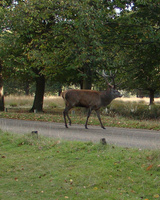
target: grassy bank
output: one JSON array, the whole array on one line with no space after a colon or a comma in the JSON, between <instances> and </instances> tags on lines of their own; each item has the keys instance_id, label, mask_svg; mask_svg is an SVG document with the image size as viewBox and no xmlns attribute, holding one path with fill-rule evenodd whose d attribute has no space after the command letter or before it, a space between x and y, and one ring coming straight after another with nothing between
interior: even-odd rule
<instances>
[{"instance_id":1,"label":"grassy bank","mask_svg":"<svg viewBox=\"0 0 160 200\"><path fill-rule=\"evenodd\" d=\"M136 128L152 130L160 130L160 120L136 120L124 117L118 116L110 117L112 116L101 116L102 121L104 126L107 127L115 127L132 128ZM51 113L45 112L47 113L36 113L36 114L27 112L29 111L13 111L5 113L6 112L1 112L0 115L1 118L7 118L14 119L29 120L40 121L53 122L64 123L63 117L62 114L62 110ZM85 124L86 118L86 114L79 112L78 114L74 114L70 113L70 115L72 120L72 124L74 127L74 124ZM88 125L93 125L100 126L99 121L97 118L98 117L94 114L92 114L92 115L89 119Z\"/></svg>"},{"instance_id":2,"label":"grassy bank","mask_svg":"<svg viewBox=\"0 0 160 200\"><path fill-rule=\"evenodd\" d=\"M0 170L0 199L4 200L41 199L55 199L59 200L64 199L74 199L78 200L85 199L98 200L96 199L116 200L114 199L123 200L148 199L148 200L160 198L160 194L159 190L160 186L160 158L159 151L143 150L125 148L121 148L113 146L92 143L56 141L50 138L34 138L30 135L21 136L0 132L0 161L1 165Z\"/></svg>"}]
</instances>

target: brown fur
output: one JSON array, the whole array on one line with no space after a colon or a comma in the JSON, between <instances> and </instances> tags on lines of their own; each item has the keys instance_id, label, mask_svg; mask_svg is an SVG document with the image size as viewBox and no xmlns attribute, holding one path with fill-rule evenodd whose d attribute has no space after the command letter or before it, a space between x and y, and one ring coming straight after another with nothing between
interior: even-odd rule
<instances>
[{"instance_id":1,"label":"brown fur","mask_svg":"<svg viewBox=\"0 0 160 200\"><path fill-rule=\"evenodd\" d=\"M71 126L71 120L68 115L68 112L71 108L76 107L85 107L89 109L86 122L85 125L86 130L87 128L87 126L88 120L92 110L95 110L97 114L97 116L100 122L102 128L104 128L100 118L99 109L103 106L107 106L113 99L121 96L119 92L111 87L110 85L107 90L103 91L84 90L79 90L73 89L62 92L62 96L65 102L65 106L66 106L63 113L64 117L64 120L66 128L68 128L66 120L66 115L67 117ZM115 92L116 94L113 93Z\"/></svg>"}]
</instances>

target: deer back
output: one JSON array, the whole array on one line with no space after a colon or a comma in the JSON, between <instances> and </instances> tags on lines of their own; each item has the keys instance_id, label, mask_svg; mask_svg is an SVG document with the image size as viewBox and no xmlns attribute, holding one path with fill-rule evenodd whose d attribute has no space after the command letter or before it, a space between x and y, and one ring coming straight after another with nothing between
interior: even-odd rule
<instances>
[{"instance_id":1,"label":"deer back","mask_svg":"<svg viewBox=\"0 0 160 200\"><path fill-rule=\"evenodd\" d=\"M101 102L100 96L100 92L99 91L85 90L78 90L73 89L65 91L62 94L62 96L64 99L67 106L71 105L69 106L73 107L75 106L80 107L97 107Z\"/></svg>"}]
</instances>

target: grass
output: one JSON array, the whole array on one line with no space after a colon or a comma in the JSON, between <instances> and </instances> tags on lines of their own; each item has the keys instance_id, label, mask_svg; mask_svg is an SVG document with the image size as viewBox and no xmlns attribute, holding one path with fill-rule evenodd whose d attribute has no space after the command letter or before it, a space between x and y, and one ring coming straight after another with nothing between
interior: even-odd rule
<instances>
[{"instance_id":1,"label":"grass","mask_svg":"<svg viewBox=\"0 0 160 200\"><path fill-rule=\"evenodd\" d=\"M123 98L120 100L115 100L110 104L109 109L109 113L105 113L102 109L102 114L101 116L104 126L120 127L129 128L139 128L153 130L160 130L160 117L154 117L154 115L159 116L160 109L159 104L159 99L156 99L156 104L157 108L153 107L150 111L147 105L149 99L144 98L143 101L141 99L129 98ZM29 109L31 108L33 101L33 97L29 96L30 97L23 96L17 97L13 96L5 97L5 106L9 112L0 112L0 118L8 118L28 120L45 121L55 122L59 122L64 123L62 114L64 107L64 103L62 98L54 96L52 97L44 97L44 113L29 113ZM85 124L86 118L86 114L84 109L79 109L74 108L75 113L71 111L70 114L72 120L72 124ZM89 125L95 125L99 126L99 122L94 111L89 119ZM152 118L153 115L153 119L148 118L149 114Z\"/></svg>"},{"instance_id":2,"label":"grass","mask_svg":"<svg viewBox=\"0 0 160 200\"><path fill-rule=\"evenodd\" d=\"M115 117L107 116L101 116L102 121L104 126L130 128L138 128L142 129L155 130L159 131L160 129L160 124L159 120L135 120L119 116L113 116ZM18 119L25 120L44 121L49 122L53 122L64 123L64 122L62 114L62 110L57 110L52 112L54 113L36 113L36 114L27 112L29 111L20 111L2 112L0 113L0 117L3 118ZM76 124L85 124L86 118L86 114L82 113L79 113L75 115L71 113L70 114L72 121L73 127L75 123ZM92 114L92 115L89 119L88 125L95 125L100 126L99 122L96 115L94 114Z\"/></svg>"},{"instance_id":3,"label":"grass","mask_svg":"<svg viewBox=\"0 0 160 200\"><path fill-rule=\"evenodd\" d=\"M94 144L90 142L75 142L57 141L51 138L34 138L30 135L19 135L0 132L0 160L1 164L0 171L0 199L5 200L21 200L28 199L32 200L41 199L53 199L57 200L70 199L82 200L80 199L91 200L103 199L110 200L132 200L139 199L152 200L160 198L160 178L160 157L159 150L143 150L117 147L110 145Z\"/></svg>"}]
</instances>

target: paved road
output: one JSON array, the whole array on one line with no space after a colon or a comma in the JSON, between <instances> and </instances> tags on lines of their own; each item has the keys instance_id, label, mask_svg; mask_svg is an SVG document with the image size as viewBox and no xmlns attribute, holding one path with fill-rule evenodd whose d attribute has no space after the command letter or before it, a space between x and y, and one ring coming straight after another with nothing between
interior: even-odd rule
<instances>
[{"instance_id":1,"label":"paved road","mask_svg":"<svg viewBox=\"0 0 160 200\"><path fill-rule=\"evenodd\" d=\"M70 128L66 129L62 123L44 122L34 121L30 121L11 119L0 119L0 129L6 131L16 133L29 133L32 131L38 131L38 134L65 140L89 141L95 142L99 142L101 138L105 138L108 144L119 145L117 146L133 147L155 149L160 149L160 131L154 131L139 129L118 128L108 127L107 126L105 130L102 129L98 126L88 126L89 129L86 130L83 125L77 125L73 124Z\"/></svg>"}]
</instances>

